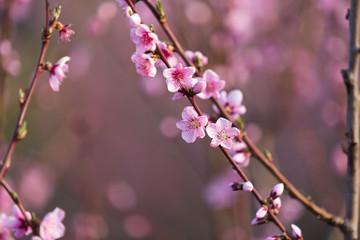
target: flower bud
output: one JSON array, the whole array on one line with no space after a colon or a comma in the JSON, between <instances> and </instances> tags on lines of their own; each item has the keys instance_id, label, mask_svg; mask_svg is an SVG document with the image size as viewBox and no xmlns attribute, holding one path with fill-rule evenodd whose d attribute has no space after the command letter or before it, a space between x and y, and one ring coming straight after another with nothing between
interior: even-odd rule
<instances>
[{"instance_id":1,"label":"flower bud","mask_svg":"<svg viewBox=\"0 0 360 240\"><path fill-rule=\"evenodd\" d=\"M245 182L242 187L244 191L248 192L252 192L252 191L254 188L252 183L250 182Z\"/></svg>"},{"instance_id":2,"label":"flower bud","mask_svg":"<svg viewBox=\"0 0 360 240\"><path fill-rule=\"evenodd\" d=\"M264 218L266 215L268 211L268 207L266 206L262 206L261 209L260 207L256 213L256 217L259 218Z\"/></svg>"},{"instance_id":3,"label":"flower bud","mask_svg":"<svg viewBox=\"0 0 360 240\"><path fill-rule=\"evenodd\" d=\"M140 14L135 13L129 16L129 23L131 26L132 27L138 27L141 23L142 20L141 19L139 15Z\"/></svg>"},{"instance_id":4,"label":"flower bud","mask_svg":"<svg viewBox=\"0 0 360 240\"><path fill-rule=\"evenodd\" d=\"M282 183L278 183L280 184L276 184L272 190L270 194L270 198L271 197L274 199L278 197L283 193L284 189L284 184Z\"/></svg>"},{"instance_id":5,"label":"flower bud","mask_svg":"<svg viewBox=\"0 0 360 240\"><path fill-rule=\"evenodd\" d=\"M297 225L293 224L291 224L292 232L293 237L296 239L303 239L301 230Z\"/></svg>"},{"instance_id":6,"label":"flower bud","mask_svg":"<svg viewBox=\"0 0 360 240\"><path fill-rule=\"evenodd\" d=\"M198 81L194 86L193 89L193 93L196 94L200 93L205 90L207 85L206 82L202 81Z\"/></svg>"},{"instance_id":7,"label":"flower bud","mask_svg":"<svg viewBox=\"0 0 360 240\"><path fill-rule=\"evenodd\" d=\"M260 225L267 223L269 220L266 218L254 218L251 222L251 223L253 226Z\"/></svg>"}]
</instances>

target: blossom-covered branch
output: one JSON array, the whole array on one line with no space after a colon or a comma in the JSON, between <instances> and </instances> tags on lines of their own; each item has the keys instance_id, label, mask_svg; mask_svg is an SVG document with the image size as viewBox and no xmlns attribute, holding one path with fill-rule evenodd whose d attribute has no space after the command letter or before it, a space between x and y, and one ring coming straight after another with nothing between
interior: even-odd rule
<instances>
[{"instance_id":1,"label":"blossom-covered branch","mask_svg":"<svg viewBox=\"0 0 360 240\"><path fill-rule=\"evenodd\" d=\"M286 188L290 195L298 200L311 212L319 219L326 222L331 225L337 227L343 231L347 228L346 224L343 218L330 213L323 208L319 206L303 194L281 173L273 162L269 161L269 159L264 155L245 133L238 137L246 143L253 157L259 160L279 181L283 182ZM189 60L178 41L167 24L165 16L163 13L159 13L156 7L152 4L150 0L143 0L152 12L159 22L163 29L174 45L175 49L183 59L189 66L195 66L193 62ZM217 108L223 117L231 121L235 127L240 127L238 122L233 118L219 101L216 97L211 96L210 99ZM195 74L199 76L203 74L198 66L198 69Z\"/></svg>"}]
</instances>

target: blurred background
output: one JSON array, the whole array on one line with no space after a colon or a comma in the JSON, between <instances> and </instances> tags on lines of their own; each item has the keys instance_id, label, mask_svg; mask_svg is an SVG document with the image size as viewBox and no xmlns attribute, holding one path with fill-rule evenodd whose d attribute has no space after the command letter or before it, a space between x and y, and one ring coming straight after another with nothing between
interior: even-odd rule
<instances>
[{"instance_id":1,"label":"blurred background","mask_svg":"<svg viewBox=\"0 0 360 240\"><path fill-rule=\"evenodd\" d=\"M185 98L173 102L160 70L155 78L147 79L140 77L130 59L135 47L130 38L128 21L114 1L50 1L51 8L60 3L62 10L60 21L65 24L71 23L76 34L69 43L60 43L54 34L45 60L54 63L63 56L71 56L70 71L59 93L53 92L49 86L48 73L42 74L27 114L28 136L17 145L6 179L19 194L27 210L34 211L41 218L57 206L65 210L66 239L154 239L158 240L213 239L225 240L240 239L260 239L280 233L272 224L252 227L250 223L259 205L250 194L232 191L228 184L232 181L240 181L219 150L210 148L208 137L186 145L174 123L180 120L183 107L190 105ZM247 113L243 116L248 134L260 149L271 152L279 168L290 181L319 205L333 213L343 216L344 206L346 159L341 147L345 142L345 112L346 94L340 70L347 67L348 23L345 17L350 1L323 0L305 1L251 0L195 0L162 0L168 23L184 49L202 52L210 60L205 69L214 69L226 83L225 90L240 89L243 93ZM45 22L44 1L11 0L9 35L0 42L1 69L6 75L4 96L0 100L5 109L2 120L0 149L3 156L10 140L19 109L17 99L18 89L27 87L31 79L41 47L41 29ZM288 195L284 193L279 218L290 232L290 224L294 223L302 229L305 239L341 239L341 233L319 221ZM277 182L255 159L251 159L250 166L244 169L262 196L266 197ZM145 24L154 24L156 32L163 41L166 37L149 10L141 2L136 5ZM1 188L0 193L0 211L9 213L12 202ZM198 99L203 112L213 113L211 102ZM0 0L1 13L4 17L4 5L10 0Z\"/></svg>"}]
</instances>

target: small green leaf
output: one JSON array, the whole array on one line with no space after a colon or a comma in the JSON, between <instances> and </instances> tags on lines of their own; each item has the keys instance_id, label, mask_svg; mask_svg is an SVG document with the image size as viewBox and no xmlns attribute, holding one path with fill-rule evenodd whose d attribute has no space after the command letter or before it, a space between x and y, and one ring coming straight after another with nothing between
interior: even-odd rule
<instances>
[{"instance_id":1,"label":"small green leaf","mask_svg":"<svg viewBox=\"0 0 360 240\"><path fill-rule=\"evenodd\" d=\"M17 135L17 139L20 140L25 138L27 133L27 124L25 120L22 125L18 128Z\"/></svg>"}]
</instances>

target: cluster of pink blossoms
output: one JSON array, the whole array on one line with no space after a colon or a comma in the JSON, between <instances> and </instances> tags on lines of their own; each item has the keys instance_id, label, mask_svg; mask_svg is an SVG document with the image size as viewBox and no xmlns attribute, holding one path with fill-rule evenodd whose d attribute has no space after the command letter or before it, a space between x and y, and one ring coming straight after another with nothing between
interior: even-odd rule
<instances>
[{"instance_id":1,"label":"cluster of pink blossoms","mask_svg":"<svg viewBox=\"0 0 360 240\"><path fill-rule=\"evenodd\" d=\"M26 212L26 219L17 205L13 205L12 210L12 216L7 216L3 213L0 214L0 239L8 240L13 239L11 233L12 231L15 238L21 238L25 235L27 236L33 232L31 227L26 220L31 220L32 216L31 216L30 212ZM39 236L33 236L30 240L54 240L63 237L65 232L65 227L62 222L65 216L65 212L59 208L55 208L54 211L47 213L44 217L40 224L39 232Z\"/></svg>"},{"instance_id":2,"label":"cluster of pink blossoms","mask_svg":"<svg viewBox=\"0 0 360 240\"><path fill-rule=\"evenodd\" d=\"M193 77L196 71L195 67L191 66L187 67L172 54L172 46L159 41L158 37L151 28L142 23L140 16L132 11L125 0L116 0L124 11L126 16L129 20L130 25L133 27L130 31L131 40L136 44L136 52L131 56L131 60L135 63L137 72L141 75L147 77L154 77L157 72L157 67L163 68L163 75L166 80L168 91L175 93L172 100L177 100L184 96L191 97L197 96L202 99L216 98L233 119L239 119L242 115L246 113L246 107L242 104L243 98L243 93L239 90L233 90L228 93L223 90L225 86L225 81L220 79L219 75L212 70L208 69L204 71L202 77ZM197 138L204 138L206 133L211 139L210 147L216 147L220 146L229 150L237 164L241 167L249 166L250 154L245 143L240 141L235 141L236 137L240 136L240 130L232 126L232 123L227 119L221 117L215 122L211 122L209 118L191 106L187 106L183 109L182 116L182 120L176 123L177 128L182 129L182 137L187 143L191 143L195 142ZM267 204L262 206L256 213L256 218L252 220L252 225L258 225L266 223L270 221L269 211L277 215L281 206L281 201L279 197L282 193L285 186L281 183L275 186L266 200ZM185 55L193 62L195 66L201 68L208 63L207 57L198 52L185 51ZM233 182L230 185L234 191L241 190L248 192L252 192L254 188L251 182ZM297 226L292 224L292 234L294 239L302 239L301 231ZM166 68L165 64L159 60L158 50L161 51L170 67ZM269 237L266 239L281 239L282 235ZM215 113L220 114L219 108L213 106Z\"/></svg>"}]
</instances>

